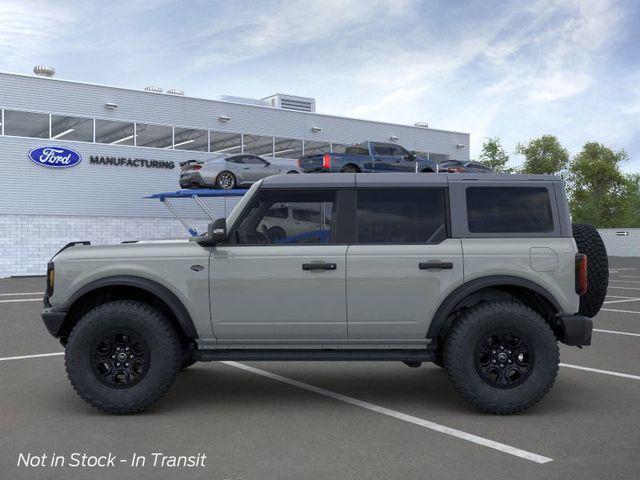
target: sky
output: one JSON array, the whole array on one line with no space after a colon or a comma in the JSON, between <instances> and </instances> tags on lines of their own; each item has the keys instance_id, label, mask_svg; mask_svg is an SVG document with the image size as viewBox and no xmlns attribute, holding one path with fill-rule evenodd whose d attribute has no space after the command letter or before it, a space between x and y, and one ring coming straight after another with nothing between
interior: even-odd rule
<instances>
[{"instance_id":1,"label":"sky","mask_svg":"<svg viewBox=\"0 0 640 480\"><path fill-rule=\"evenodd\" d=\"M0 0L0 71L29 74L35 64L55 66L57 78L134 88L150 85L182 89L190 96L213 98L226 95L260 98L279 92L316 98L317 112L404 124L427 122L430 127L471 133L471 158L479 155L485 137L500 137L515 166L523 160L514 155L515 145L546 133L555 135L575 155L586 141L597 141L630 154L623 170L640 173L640 2L633 0L495 1L363 0L161 1L64 1Z\"/></svg>"}]
</instances>

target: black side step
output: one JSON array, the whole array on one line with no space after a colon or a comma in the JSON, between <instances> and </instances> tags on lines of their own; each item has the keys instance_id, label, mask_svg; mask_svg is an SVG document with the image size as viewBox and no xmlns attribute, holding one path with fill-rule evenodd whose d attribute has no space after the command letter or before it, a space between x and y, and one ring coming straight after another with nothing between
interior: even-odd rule
<instances>
[{"instance_id":1,"label":"black side step","mask_svg":"<svg viewBox=\"0 0 640 480\"><path fill-rule=\"evenodd\" d=\"M327 350L257 350L243 349L223 350L214 349L210 350L196 350L193 355L196 361L218 361L225 360L248 361L397 361L428 362L435 360L435 353L429 349L411 350L364 350L360 349L352 350L341 349Z\"/></svg>"}]
</instances>

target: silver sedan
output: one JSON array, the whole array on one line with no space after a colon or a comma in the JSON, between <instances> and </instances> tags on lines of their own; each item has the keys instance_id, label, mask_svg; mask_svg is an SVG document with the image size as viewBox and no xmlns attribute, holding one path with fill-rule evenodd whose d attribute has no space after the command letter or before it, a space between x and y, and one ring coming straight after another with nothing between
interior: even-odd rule
<instances>
[{"instance_id":1,"label":"silver sedan","mask_svg":"<svg viewBox=\"0 0 640 480\"><path fill-rule=\"evenodd\" d=\"M293 165L281 164L276 164L264 158L255 155L243 154L236 155L222 155L210 160L203 161L191 160L180 163L181 171L179 183L182 188L217 188L226 190L241 187L248 186L261 179L273 175L286 173L293 174L300 173L299 169Z\"/></svg>"}]
</instances>

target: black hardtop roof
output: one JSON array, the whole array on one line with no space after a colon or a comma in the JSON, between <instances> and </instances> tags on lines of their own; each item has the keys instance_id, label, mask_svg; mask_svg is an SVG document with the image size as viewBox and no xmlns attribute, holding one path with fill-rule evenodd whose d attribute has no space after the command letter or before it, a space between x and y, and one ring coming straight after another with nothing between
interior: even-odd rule
<instances>
[{"instance_id":1,"label":"black hardtop roof","mask_svg":"<svg viewBox=\"0 0 640 480\"><path fill-rule=\"evenodd\" d=\"M311 188L336 187L348 188L357 187L408 187L431 186L446 186L453 183L473 183L477 184L488 183L494 185L501 182L509 183L520 182L562 182L561 177L550 175L527 175L487 173L346 173L314 173L309 174L289 175L275 175L262 180L261 188L294 188L298 187Z\"/></svg>"}]
</instances>

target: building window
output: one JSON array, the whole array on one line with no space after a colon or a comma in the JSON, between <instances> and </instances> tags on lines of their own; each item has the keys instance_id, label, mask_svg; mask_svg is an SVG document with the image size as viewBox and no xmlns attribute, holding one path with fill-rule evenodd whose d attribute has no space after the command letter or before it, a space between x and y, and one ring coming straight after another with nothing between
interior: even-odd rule
<instances>
[{"instance_id":1,"label":"building window","mask_svg":"<svg viewBox=\"0 0 640 480\"><path fill-rule=\"evenodd\" d=\"M188 128L174 127L174 142L173 149L199 151L208 152L208 133L206 130L190 129Z\"/></svg>"},{"instance_id":2,"label":"building window","mask_svg":"<svg viewBox=\"0 0 640 480\"><path fill-rule=\"evenodd\" d=\"M45 114L8 110L4 110L4 134L11 136L18 136L40 138L49 138L49 115Z\"/></svg>"},{"instance_id":3,"label":"building window","mask_svg":"<svg viewBox=\"0 0 640 480\"><path fill-rule=\"evenodd\" d=\"M243 136L244 148L243 152L249 154L257 155L262 156L273 156L273 137L261 136L245 134Z\"/></svg>"},{"instance_id":4,"label":"building window","mask_svg":"<svg viewBox=\"0 0 640 480\"><path fill-rule=\"evenodd\" d=\"M96 119L95 124L95 141L98 143L125 145L134 145L134 124L132 123L107 120Z\"/></svg>"},{"instance_id":5,"label":"building window","mask_svg":"<svg viewBox=\"0 0 640 480\"><path fill-rule=\"evenodd\" d=\"M281 158L288 158L297 159L303 156L303 143L301 140L281 138L274 138L274 157Z\"/></svg>"},{"instance_id":6,"label":"building window","mask_svg":"<svg viewBox=\"0 0 640 480\"><path fill-rule=\"evenodd\" d=\"M210 131L210 152L215 153L232 154L242 153L242 135L233 133L218 132Z\"/></svg>"},{"instance_id":7,"label":"building window","mask_svg":"<svg viewBox=\"0 0 640 480\"><path fill-rule=\"evenodd\" d=\"M173 137L172 127L157 125L136 123L135 137L137 146L160 148L171 148L172 146Z\"/></svg>"},{"instance_id":8,"label":"building window","mask_svg":"<svg viewBox=\"0 0 640 480\"><path fill-rule=\"evenodd\" d=\"M321 155L325 153L331 153L331 146L330 142L308 141L304 140L304 156L317 155Z\"/></svg>"},{"instance_id":9,"label":"building window","mask_svg":"<svg viewBox=\"0 0 640 480\"><path fill-rule=\"evenodd\" d=\"M51 139L57 139L73 141L93 142L93 119L58 115L51 115Z\"/></svg>"}]
</instances>

